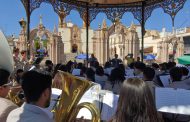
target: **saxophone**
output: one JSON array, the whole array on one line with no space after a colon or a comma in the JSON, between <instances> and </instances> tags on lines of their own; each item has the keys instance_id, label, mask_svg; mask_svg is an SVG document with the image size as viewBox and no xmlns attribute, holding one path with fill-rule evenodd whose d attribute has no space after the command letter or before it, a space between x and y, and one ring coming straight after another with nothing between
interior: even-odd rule
<instances>
[{"instance_id":1,"label":"saxophone","mask_svg":"<svg viewBox=\"0 0 190 122\"><path fill-rule=\"evenodd\" d=\"M76 117L81 108L86 108L91 112L92 116L92 122L100 122L100 113L98 109L91 103L86 102L78 104L81 98L88 89L93 86L93 83L89 81L85 80L82 80L70 74L65 72L60 71L56 74L55 78L58 79L60 79L53 82L53 87L60 87L61 85L62 93L54 109L53 108L54 113L54 117L56 122L72 122L76 120Z\"/></svg>"}]
</instances>

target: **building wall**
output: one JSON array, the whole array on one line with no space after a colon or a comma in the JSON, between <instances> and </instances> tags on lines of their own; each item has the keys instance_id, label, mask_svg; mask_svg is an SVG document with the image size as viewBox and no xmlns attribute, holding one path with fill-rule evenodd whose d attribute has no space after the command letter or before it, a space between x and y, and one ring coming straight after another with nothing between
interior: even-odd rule
<instances>
[{"instance_id":1,"label":"building wall","mask_svg":"<svg viewBox=\"0 0 190 122\"><path fill-rule=\"evenodd\" d=\"M82 52L85 53L86 53L86 28L82 28L81 31L81 41L82 47L81 45L82 49ZM89 41L88 45L89 43L88 48L89 48L88 53L90 54L94 53L93 48L93 38L92 40L94 33L95 32L91 29L89 29Z\"/></svg>"},{"instance_id":2,"label":"building wall","mask_svg":"<svg viewBox=\"0 0 190 122\"><path fill-rule=\"evenodd\" d=\"M71 42L70 44L71 38L71 29L69 28L58 28L58 32L60 36L61 34L62 41L64 44L64 52L67 53L71 53Z\"/></svg>"}]
</instances>

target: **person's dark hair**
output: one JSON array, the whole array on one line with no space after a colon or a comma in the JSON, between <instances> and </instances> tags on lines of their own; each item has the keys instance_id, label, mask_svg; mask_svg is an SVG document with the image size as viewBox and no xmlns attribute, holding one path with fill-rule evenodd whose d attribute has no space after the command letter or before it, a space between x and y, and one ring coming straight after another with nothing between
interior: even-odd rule
<instances>
[{"instance_id":1,"label":"person's dark hair","mask_svg":"<svg viewBox=\"0 0 190 122\"><path fill-rule=\"evenodd\" d=\"M24 69L18 69L16 72L16 81L19 85L20 83L20 81L21 77L17 74L25 72L22 70Z\"/></svg>"},{"instance_id":2,"label":"person's dark hair","mask_svg":"<svg viewBox=\"0 0 190 122\"><path fill-rule=\"evenodd\" d=\"M123 82L125 79L125 75L121 69L119 68L114 68L111 72L109 79L113 84L117 82Z\"/></svg>"},{"instance_id":3,"label":"person's dark hair","mask_svg":"<svg viewBox=\"0 0 190 122\"><path fill-rule=\"evenodd\" d=\"M125 66L123 64L119 64L118 68L121 69L121 70L125 76Z\"/></svg>"},{"instance_id":4,"label":"person's dark hair","mask_svg":"<svg viewBox=\"0 0 190 122\"><path fill-rule=\"evenodd\" d=\"M149 80L152 81L155 75L155 70L153 68L147 67L145 69L144 67L143 74L144 78L145 76L145 80Z\"/></svg>"},{"instance_id":5,"label":"person's dark hair","mask_svg":"<svg viewBox=\"0 0 190 122\"><path fill-rule=\"evenodd\" d=\"M134 66L135 62L133 62L128 65L130 69L134 69Z\"/></svg>"},{"instance_id":6,"label":"person's dark hair","mask_svg":"<svg viewBox=\"0 0 190 122\"><path fill-rule=\"evenodd\" d=\"M167 63L165 62L160 64L159 63L160 70L165 71L167 70Z\"/></svg>"},{"instance_id":7,"label":"person's dark hair","mask_svg":"<svg viewBox=\"0 0 190 122\"><path fill-rule=\"evenodd\" d=\"M156 63L152 63L152 68L157 69L159 69L159 65Z\"/></svg>"},{"instance_id":8,"label":"person's dark hair","mask_svg":"<svg viewBox=\"0 0 190 122\"><path fill-rule=\"evenodd\" d=\"M17 74L20 73L24 72L23 69L18 69L16 72Z\"/></svg>"},{"instance_id":9,"label":"person's dark hair","mask_svg":"<svg viewBox=\"0 0 190 122\"><path fill-rule=\"evenodd\" d=\"M106 68L110 68L111 67L111 63L110 62L106 62L104 66L105 70Z\"/></svg>"},{"instance_id":10,"label":"person's dark hair","mask_svg":"<svg viewBox=\"0 0 190 122\"><path fill-rule=\"evenodd\" d=\"M176 62L172 62L174 68L175 66L176 68Z\"/></svg>"},{"instance_id":11,"label":"person's dark hair","mask_svg":"<svg viewBox=\"0 0 190 122\"><path fill-rule=\"evenodd\" d=\"M29 71L25 73L24 72L22 79L22 89L23 89L26 100L27 103L31 103L36 102L38 101L42 94L47 88L51 89L52 81L52 79L50 75L46 75L39 73L35 71Z\"/></svg>"},{"instance_id":12,"label":"person's dark hair","mask_svg":"<svg viewBox=\"0 0 190 122\"><path fill-rule=\"evenodd\" d=\"M45 63L46 66L52 65L53 64L51 60L46 60Z\"/></svg>"},{"instance_id":13,"label":"person's dark hair","mask_svg":"<svg viewBox=\"0 0 190 122\"><path fill-rule=\"evenodd\" d=\"M173 81L181 81L182 75L182 73L179 67L175 67L171 69L169 73L170 73L170 77L171 77Z\"/></svg>"},{"instance_id":14,"label":"person's dark hair","mask_svg":"<svg viewBox=\"0 0 190 122\"><path fill-rule=\"evenodd\" d=\"M135 62L134 65L135 68L141 71L143 71L146 66L143 62Z\"/></svg>"},{"instance_id":15,"label":"person's dark hair","mask_svg":"<svg viewBox=\"0 0 190 122\"><path fill-rule=\"evenodd\" d=\"M82 63L78 63L77 68L78 69L82 69L83 65Z\"/></svg>"},{"instance_id":16,"label":"person's dark hair","mask_svg":"<svg viewBox=\"0 0 190 122\"><path fill-rule=\"evenodd\" d=\"M96 70L96 74L100 76L103 76L104 74L104 70L102 66L99 66Z\"/></svg>"},{"instance_id":17,"label":"person's dark hair","mask_svg":"<svg viewBox=\"0 0 190 122\"><path fill-rule=\"evenodd\" d=\"M58 70L61 65L59 62L57 65L56 63L56 65L53 72L53 79L54 77L58 71Z\"/></svg>"},{"instance_id":18,"label":"person's dark hair","mask_svg":"<svg viewBox=\"0 0 190 122\"><path fill-rule=\"evenodd\" d=\"M85 73L87 77L87 79L92 81L95 82L95 73L92 68L87 68L86 71L86 73Z\"/></svg>"},{"instance_id":19,"label":"person's dark hair","mask_svg":"<svg viewBox=\"0 0 190 122\"><path fill-rule=\"evenodd\" d=\"M66 64L68 71L69 72L71 73L72 67L74 63L71 61L70 61Z\"/></svg>"},{"instance_id":20,"label":"person's dark hair","mask_svg":"<svg viewBox=\"0 0 190 122\"><path fill-rule=\"evenodd\" d=\"M183 76L188 76L189 72L189 71L186 67L182 67L180 68Z\"/></svg>"},{"instance_id":21,"label":"person's dark hair","mask_svg":"<svg viewBox=\"0 0 190 122\"><path fill-rule=\"evenodd\" d=\"M10 75L11 74L7 71L8 70L0 69L0 86L1 86L8 83L8 79Z\"/></svg>"},{"instance_id":22,"label":"person's dark hair","mask_svg":"<svg viewBox=\"0 0 190 122\"><path fill-rule=\"evenodd\" d=\"M60 65L58 69L59 70L66 72L68 72L67 66L65 65Z\"/></svg>"},{"instance_id":23,"label":"person's dark hair","mask_svg":"<svg viewBox=\"0 0 190 122\"><path fill-rule=\"evenodd\" d=\"M150 90L146 83L140 79L136 78L130 78L127 80L125 80L121 88L119 98L116 112L115 117L116 122L160 122L159 118L158 117L157 112L151 91Z\"/></svg>"},{"instance_id":24,"label":"person's dark hair","mask_svg":"<svg viewBox=\"0 0 190 122\"><path fill-rule=\"evenodd\" d=\"M140 57L137 57L137 62L140 62Z\"/></svg>"},{"instance_id":25,"label":"person's dark hair","mask_svg":"<svg viewBox=\"0 0 190 122\"><path fill-rule=\"evenodd\" d=\"M167 65L167 69L169 70L175 67L176 63L174 62L168 62Z\"/></svg>"},{"instance_id":26,"label":"person's dark hair","mask_svg":"<svg viewBox=\"0 0 190 122\"><path fill-rule=\"evenodd\" d=\"M81 69L80 73L81 74L79 75L83 77L86 72L87 69L84 65Z\"/></svg>"}]
</instances>

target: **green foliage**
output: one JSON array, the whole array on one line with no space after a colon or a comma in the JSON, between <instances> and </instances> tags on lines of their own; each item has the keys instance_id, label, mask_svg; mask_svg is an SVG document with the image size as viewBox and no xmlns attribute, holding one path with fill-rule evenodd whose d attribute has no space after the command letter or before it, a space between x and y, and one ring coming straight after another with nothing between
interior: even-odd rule
<instances>
[{"instance_id":1,"label":"green foliage","mask_svg":"<svg viewBox=\"0 0 190 122\"><path fill-rule=\"evenodd\" d=\"M46 39L42 40L43 42L43 46L47 48L47 44L48 40Z\"/></svg>"},{"instance_id":2,"label":"green foliage","mask_svg":"<svg viewBox=\"0 0 190 122\"><path fill-rule=\"evenodd\" d=\"M38 37L34 39L34 45L35 49L39 49L40 48L39 39Z\"/></svg>"}]
</instances>

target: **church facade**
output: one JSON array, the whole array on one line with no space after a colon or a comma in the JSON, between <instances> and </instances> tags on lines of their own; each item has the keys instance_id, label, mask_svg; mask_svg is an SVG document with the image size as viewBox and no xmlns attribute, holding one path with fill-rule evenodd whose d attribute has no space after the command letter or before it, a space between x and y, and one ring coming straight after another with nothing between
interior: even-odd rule
<instances>
[{"instance_id":1,"label":"church facade","mask_svg":"<svg viewBox=\"0 0 190 122\"><path fill-rule=\"evenodd\" d=\"M83 27L79 27L71 22L65 22L64 19L59 22L58 28L55 26L52 32L45 28L42 22L42 18L40 18L40 22L38 26L30 31L30 54L34 54L37 50L36 43L39 43L39 47L43 47L48 53L48 58L54 62L52 63L65 63L70 60L74 60L76 55L81 54L81 53L86 54L86 26L83 22ZM115 54L119 54L118 55L120 59L124 60L127 55L132 55L135 60L138 57L140 57L141 45L141 27L132 23L129 27L125 26L118 20L108 28L106 21L104 19L102 23L97 30L94 30L89 27L89 51L88 49L89 55L93 53L100 63L103 64L107 61L113 58ZM174 33L166 32L165 28L160 32L153 30L147 30L144 39L144 51L145 55L148 54L152 54L156 56L156 61L161 62L169 61L171 59L176 60L176 58L184 54L190 52L189 48L190 46L190 31L189 27L184 29L178 30ZM22 28L17 43L16 41L16 46L21 50L26 50L26 39L25 28ZM44 43L45 41L46 39L47 43Z\"/></svg>"}]
</instances>

